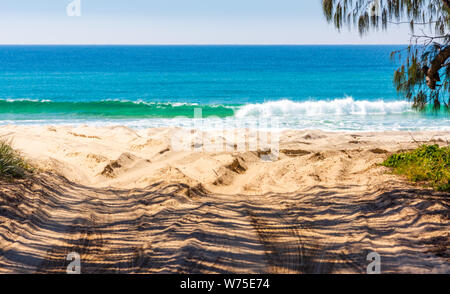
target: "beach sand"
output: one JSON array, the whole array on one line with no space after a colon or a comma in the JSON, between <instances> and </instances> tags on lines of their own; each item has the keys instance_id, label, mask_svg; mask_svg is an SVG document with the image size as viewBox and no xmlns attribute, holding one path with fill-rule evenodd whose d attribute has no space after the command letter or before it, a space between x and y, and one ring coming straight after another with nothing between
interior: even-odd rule
<instances>
[{"instance_id":1,"label":"beach sand","mask_svg":"<svg viewBox=\"0 0 450 294\"><path fill-rule=\"evenodd\" d=\"M180 129L170 128L135 130L123 127L3 126L0 130L0 138L10 138L14 147L38 169L32 177L14 182L0 181L0 273L64 273L69 262L65 257L72 251L81 255L83 273L366 273L368 253L374 252L381 255L381 273L450 273L449 242L449 195L411 184L378 165L392 152L412 149L423 143L449 144L450 132L421 132L345 133L291 130L281 133L278 157L268 161L260 160L265 150L234 151L237 143L224 135L223 150L219 152L206 152L201 144L191 144L197 150L175 150L172 139Z\"/></svg>"}]
</instances>

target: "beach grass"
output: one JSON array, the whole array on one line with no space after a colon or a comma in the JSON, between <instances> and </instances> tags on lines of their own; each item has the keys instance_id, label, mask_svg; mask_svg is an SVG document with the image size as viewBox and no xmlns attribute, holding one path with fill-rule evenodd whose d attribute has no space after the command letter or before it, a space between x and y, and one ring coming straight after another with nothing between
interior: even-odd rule
<instances>
[{"instance_id":1,"label":"beach grass","mask_svg":"<svg viewBox=\"0 0 450 294\"><path fill-rule=\"evenodd\" d=\"M8 141L0 138L0 178L5 179L11 179L24 178L28 173L32 171L32 167L24 160L21 154L11 147L11 143Z\"/></svg>"},{"instance_id":2,"label":"beach grass","mask_svg":"<svg viewBox=\"0 0 450 294\"><path fill-rule=\"evenodd\" d=\"M450 146L440 147L437 145L423 145L415 150L407 152L403 152L391 155L387 160L382 163L383 166L393 168L393 173L406 176L410 180L414 182L423 182L437 190L440 191L450 192Z\"/></svg>"}]
</instances>

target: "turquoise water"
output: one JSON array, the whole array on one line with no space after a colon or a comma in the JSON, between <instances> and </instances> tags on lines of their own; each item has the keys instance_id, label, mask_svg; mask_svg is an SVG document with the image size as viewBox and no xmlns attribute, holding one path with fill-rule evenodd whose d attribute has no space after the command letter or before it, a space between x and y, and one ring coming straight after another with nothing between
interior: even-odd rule
<instances>
[{"instance_id":1,"label":"turquoise water","mask_svg":"<svg viewBox=\"0 0 450 294\"><path fill-rule=\"evenodd\" d=\"M251 126L257 121L276 118L282 128L373 131L378 130L450 130L450 118L447 112L434 113L430 112L420 113L411 110L410 104L397 94L392 84L393 72L397 65L390 61L390 52L402 48L397 46L0 46L0 124L67 124L124 125L132 127L188 126L192 124L195 109L201 108L203 116L202 128L222 126L233 127Z\"/></svg>"}]
</instances>

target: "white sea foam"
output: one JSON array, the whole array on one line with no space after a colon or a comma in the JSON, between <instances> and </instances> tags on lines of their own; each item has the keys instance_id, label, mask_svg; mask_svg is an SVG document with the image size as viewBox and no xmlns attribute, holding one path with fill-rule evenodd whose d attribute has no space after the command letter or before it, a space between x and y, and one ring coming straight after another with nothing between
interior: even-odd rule
<instances>
[{"instance_id":1,"label":"white sea foam","mask_svg":"<svg viewBox=\"0 0 450 294\"><path fill-rule=\"evenodd\" d=\"M293 116L341 115L366 115L389 114L395 114L411 112L411 104L406 101L366 101L355 101L352 97L342 99L338 99L327 101L316 101L296 102L289 100L282 100L257 104L249 104L242 107L236 112L236 117L240 118L251 117Z\"/></svg>"},{"instance_id":2,"label":"white sea foam","mask_svg":"<svg viewBox=\"0 0 450 294\"><path fill-rule=\"evenodd\" d=\"M385 131L390 130L411 131L434 130L450 130L450 115L445 113L434 114L430 113L423 113L412 110L411 104L405 101L356 101L352 97L325 101L296 102L288 100L284 100L255 104L250 104L239 106L231 106L217 105L217 107L231 108L235 111L235 115L222 118L212 117L206 117L199 121L191 118L195 107L203 108L203 105L182 104L186 105L192 105L193 109L186 109L186 113L190 116L171 118L94 118L90 117L80 118L55 116L44 119L40 116L33 117L25 116L20 119L11 118L8 114L0 115L0 125L16 124L29 125L46 125L50 124L63 125L79 125L110 126L121 125L139 129L157 127L178 127L208 129L235 129L264 127L264 123L273 118L279 122L279 129L319 129L329 131ZM153 103L152 105L160 106L161 104ZM211 108L215 106L207 105Z\"/></svg>"}]
</instances>

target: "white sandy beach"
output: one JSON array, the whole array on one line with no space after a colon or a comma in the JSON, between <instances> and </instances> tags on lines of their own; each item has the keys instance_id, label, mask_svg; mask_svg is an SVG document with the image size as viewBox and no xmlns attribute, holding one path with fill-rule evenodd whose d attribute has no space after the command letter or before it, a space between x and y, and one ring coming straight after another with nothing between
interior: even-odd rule
<instances>
[{"instance_id":1,"label":"white sandy beach","mask_svg":"<svg viewBox=\"0 0 450 294\"><path fill-rule=\"evenodd\" d=\"M65 255L72 251L79 251L85 263L84 272L213 273L364 273L368 264L366 257L369 252L376 252L382 256L382 272L387 273L446 273L450 271L448 249L448 194L435 192L407 182L379 165L390 153L414 148L423 142L447 145L450 140L450 132L426 132L340 133L317 131L284 131L280 138L279 157L272 161L261 161L262 150L207 152L195 145L196 150L175 151L171 139L177 128L135 130L121 127L0 126L0 137L12 139L12 143L38 170L32 178L14 183L2 182L0 188L4 200L0 207L7 212L0 217L0 272L60 272L66 269ZM228 141L224 144L233 147L237 142Z\"/></svg>"}]
</instances>

